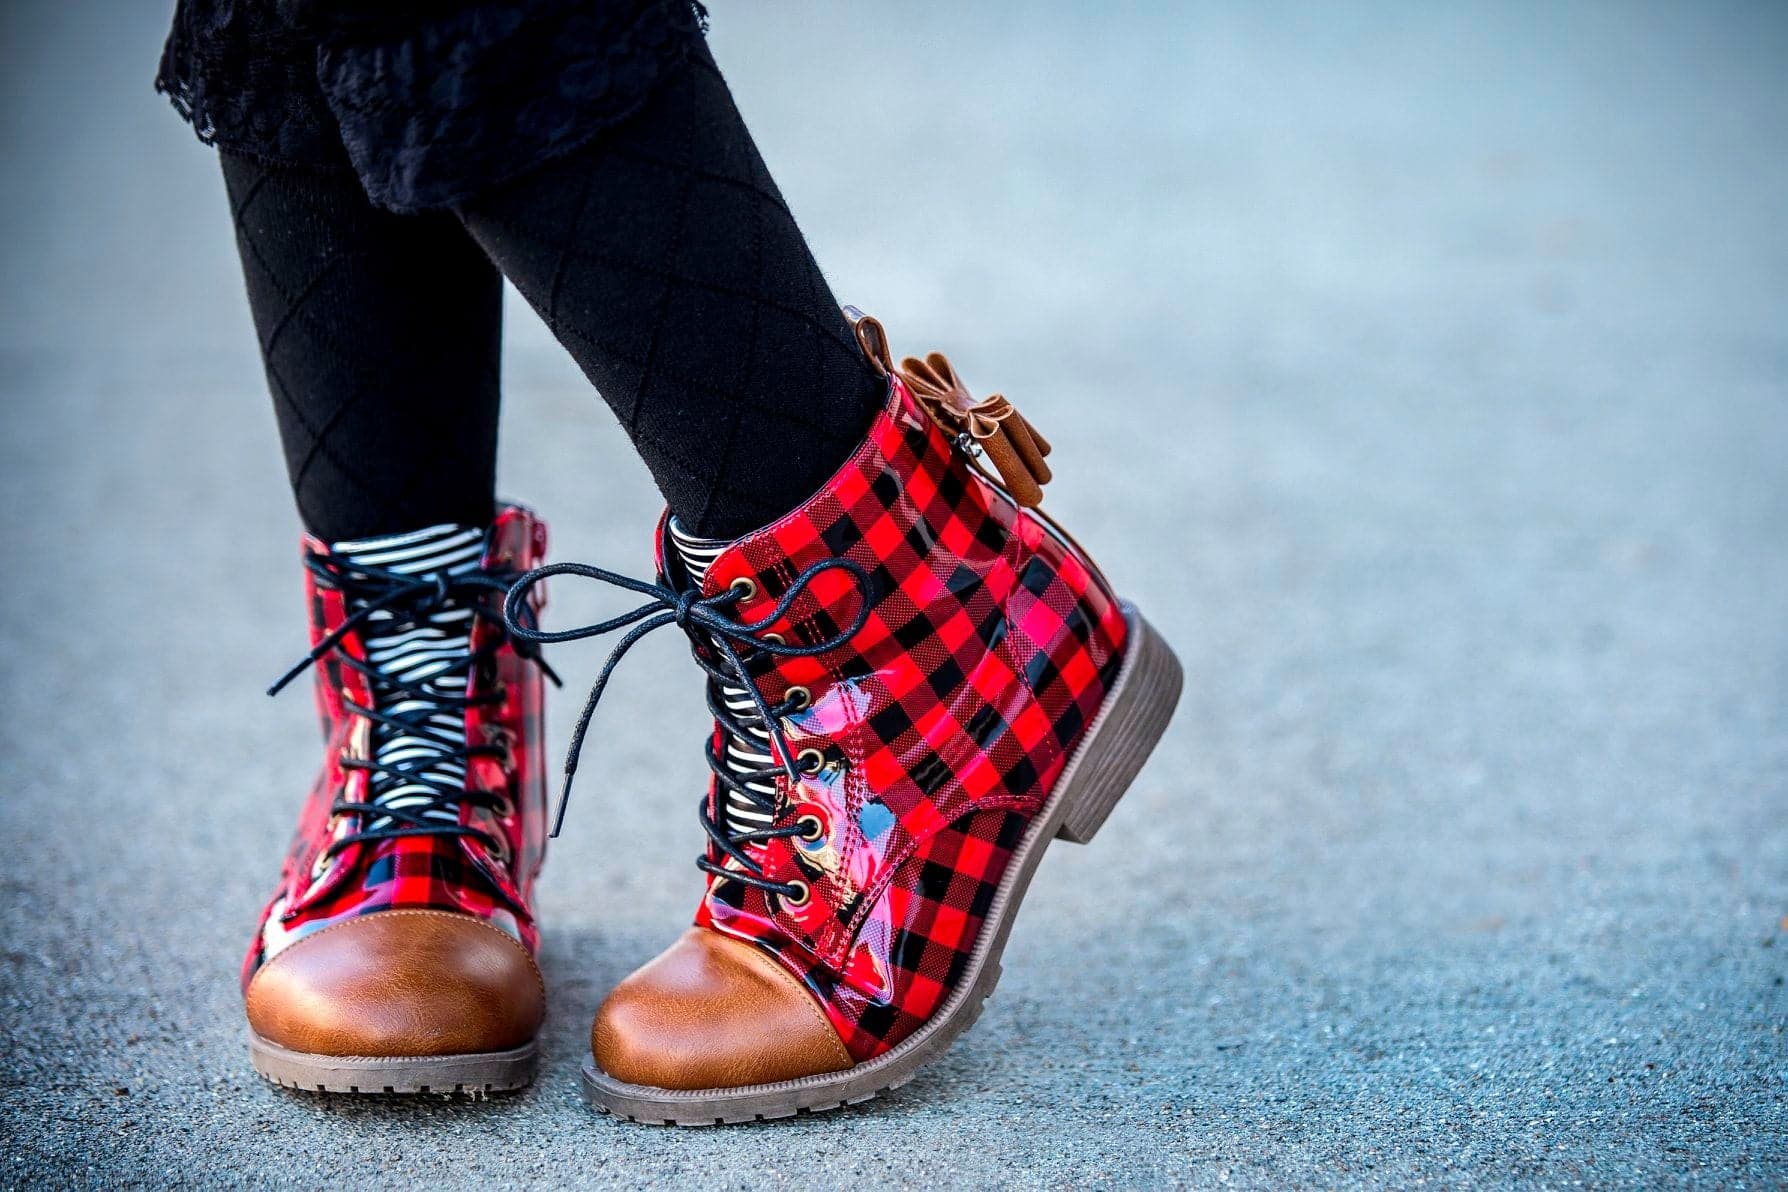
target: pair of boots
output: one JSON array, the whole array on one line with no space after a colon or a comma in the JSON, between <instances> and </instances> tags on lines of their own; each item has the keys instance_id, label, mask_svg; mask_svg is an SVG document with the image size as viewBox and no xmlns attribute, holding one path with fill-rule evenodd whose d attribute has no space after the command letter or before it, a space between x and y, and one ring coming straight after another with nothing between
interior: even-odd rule
<instances>
[{"instance_id":1,"label":"pair of boots","mask_svg":"<svg viewBox=\"0 0 1788 1192\"><path fill-rule=\"evenodd\" d=\"M689 635L716 720L707 748L714 777L700 809L707 885L690 930L610 993L594 1020L584 1088L596 1107L635 1120L692 1124L774 1117L857 1102L902 1084L973 1022L994 985L1013 916L1048 842L1090 840L1166 728L1182 681L1173 653L1064 532L1035 510L1049 446L1001 397L975 402L939 355L894 366L879 324L851 311L864 351L889 380L887 401L860 448L818 494L779 521L729 544L690 543L667 516L658 528L656 583L571 563L543 566L545 527L528 509L506 507L465 566L417 569L430 544L383 543L372 553L306 540L312 646L328 754L243 972L254 1066L282 1085L337 1092L498 1091L530 1080L546 1001L531 894L544 856L550 806L541 761L544 643L625 630L585 709L572 758L613 667L646 631L674 624ZM539 628L543 578L557 574L599 579L642 594L641 608L601 624L549 634ZM434 632L455 617L470 618L463 649L429 654Z\"/></svg>"}]
</instances>

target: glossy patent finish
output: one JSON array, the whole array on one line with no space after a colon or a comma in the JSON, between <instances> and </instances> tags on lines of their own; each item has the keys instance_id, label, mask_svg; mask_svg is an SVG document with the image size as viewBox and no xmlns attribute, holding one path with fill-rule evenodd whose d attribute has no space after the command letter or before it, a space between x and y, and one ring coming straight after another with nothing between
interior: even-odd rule
<instances>
[{"instance_id":1,"label":"glossy patent finish","mask_svg":"<svg viewBox=\"0 0 1788 1192\"><path fill-rule=\"evenodd\" d=\"M861 449L811 502L782 520L734 544L711 565L704 588L710 596L747 577L757 590L732 613L747 622L769 611L795 575L821 559L844 556L863 564L875 581L869 618L849 644L815 657L766 660L758 685L772 704L798 685L812 693L808 708L785 719L788 746L803 774L798 784L779 777L783 809L776 824L802 827L802 835L753 846L769 878L809 890L799 902L717 877L698 911L697 924L765 946L816 995L853 1056L862 1061L899 1043L942 1003L966 959L1011 850L1050 792L1121 662L1127 628L1116 601L1090 561L980 476L894 377L887 406ZM823 573L771 629L796 644L820 641L850 622L859 597L845 574Z\"/></svg>"},{"instance_id":2,"label":"glossy patent finish","mask_svg":"<svg viewBox=\"0 0 1788 1192\"><path fill-rule=\"evenodd\" d=\"M459 911L490 921L534 951L539 940L531 908L534 883L544 860L547 796L542 752L544 696L540 671L505 642L469 677L468 697L500 690L502 702L468 711L468 743L505 745L505 756L471 758L467 770L467 787L504 792L505 797L494 810L463 806L461 823L477 826L502 844L493 851L475 838L422 836L355 844L326 859L328 846L355 831L354 817L330 816L335 801L361 802L366 795L367 773L342 767L342 758L368 756L368 721L345 708L343 698L367 707L371 699L362 676L330 653L315 666L315 691L325 742L324 763L311 787L276 892L266 908L243 969L244 984L264 962L286 946L333 923L381 909L424 908ZM521 571L539 565L546 549L546 527L526 508L510 505L498 513L483 561L486 570ZM306 572L313 646L342 624L346 614L340 594ZM501 635L500 622L480 617L473 628L473 651ZM338 649L364 659L359 633L348 634ZM323 550L323 543L306 537L305 551Z\"/></svg>"}]
</instances>

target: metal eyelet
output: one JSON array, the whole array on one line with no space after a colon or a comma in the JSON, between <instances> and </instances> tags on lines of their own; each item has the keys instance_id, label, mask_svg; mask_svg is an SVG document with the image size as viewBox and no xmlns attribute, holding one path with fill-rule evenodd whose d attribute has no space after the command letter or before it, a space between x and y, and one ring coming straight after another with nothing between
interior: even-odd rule
<instances>
[{"instance_id":1,"label":"metal eyelet","mask_svg":"<svg viewBox=\"0 0 1788 1192\"><path fill-rule=\"evenodd\" d=\"M490 811L495 818L502 819L511 818L515 813L515 803L506 793L493 793L494 797Z\"/></svg>"},{"instance_id":2,"label":"metal eyelet","mask_svg":"<svg viewBox=\"0 0 1788 1192\"><path fill-rule=\"evenodd\" d=\"M498 832L491 835L486 844L486 852L492 860L501 866L507 867L512 859L512 852L507 837L504 833Z\"/></svg>"},{"instance_id":3,"label":"metal eyelet","mask_svg":"<svg viewBox=\"0 0 1788 1192\"><path fill-rule=\"evenodd\" d=\"M794 701L792 711L801 711L811 706L812 696L809 688L799 685L795 685L788 688L784 697L785 701Z\"/></svg>"},{"instance_id":4,"label":"metal eyelet","mask_svg":"<svg viewBox=\"0 0 1788 1192\"><path fill-rule=\"evenodd\" d=\"M484 728L485 744L500 751L492 757L501 768L506 770L513 769L515 764L514 751L515 735L500 725L488 724Z\"/></svg>"},{"instance_id":5,"label":"metal eyelet","mask_svg":"<svg viewBox=\"0 0 1788 1192\"><path fill-rule=\"evenodd\" d=\"M311 868L311 879L313 883L321 879L333 863L334 858L326 851L319 854Z\"/></svg>"},{"instance_id":6,"label":"metal eyelet","mask_svg":"<svg viewBox=\"0 0 1788 1192\"><path fill-rule=\"evenodd\" d=\"M790 908L799 908L807 905L811 897L811 888L807 882L797 879L786 884L799 890L799 896L785 892L779 894L783 906Z\"/></svg>"},{"instance_id":7,"label":"metal eyelet","mask_svg":"<svg viewBox=\"0 0 1788 1192\"><path fill-rule=\"evenodd\" d=\"M796 825L804 829L796 838L808 842L815 842L823 839L825 832L825 823L818 815L811 813L806 813L797 818Z\"/></svg>"},{"instance_id":8,"label":"metal eyelet","mask_svg":"<svg viewBox=\"0 0 1788 1192\"><path fill-rule=\"evenodd\" d=\"M826 762L825 754L819 749L810 747L801 750L797 756L796 761L797 770L801 773L809 776L818 774Z\"/></svg>"},{"instance_id":9,"label":"metal eyelet","mask_svg":"<svg viewBox=\"0 0 1788 1192\"><path fill-rule=\"evenodd\" d=\"M777 658L768 647L772 645L783 646L787 644L785 639L781 634L773 632L767 632L758 635L758 640L752 644L747 656L754 662L762 662L767 661L773 664Z\"/></svg>"},{"instance_id":10,"label":"metal eyelet","mask_svg":"<svg viewBox=\"0 0 1788 1192\"><path fill-rule=\"evenodd\" d=\"M742 601L748 601L754 599L758 594L759 589L757 583L752 577L740 576L731 581L729 585L729 590L736 592Z\"/></svg>"}]
</instances>

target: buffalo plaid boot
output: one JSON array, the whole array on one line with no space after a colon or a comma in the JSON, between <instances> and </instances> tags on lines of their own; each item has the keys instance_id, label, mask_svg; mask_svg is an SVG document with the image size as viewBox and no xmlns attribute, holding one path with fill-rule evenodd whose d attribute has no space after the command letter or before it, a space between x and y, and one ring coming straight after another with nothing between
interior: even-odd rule
<instances>
[{"instance_id":1,"label":"buffalo plaid boot","mask_svg":"<svg viewBox=\"0 0 1788 1192\"><path fill-rule=\"evenodd\" d=\"M1181 670L1172 652L1065 533L1035 511L1049 445L1000 397L974 402L941 355L893 366L880 325L850 310L866 352L890 378L888 401L856 453L813 499L775 523L729 544L692 543L668 516L660 527L656 584L573 563L539 568L510 592L512 615L537 579L561 573L600 579L648 596L646 605L605 623L549 634L512 622L512 632L535 641L566 640L628 628L593 690L584 723L621 655L648 630L674 622L691 636L716 722L707 751L714 779L699 812L709 845L697 863L709 880L692 929L613 991L595 1018L585 1092L599 1109L641 1121L699 1124L783 1116L861 1101L905 1082L974 1021L1000 973L1000 954L1032 874L1051 839L1090 840L1162 735L1178 698Z\"/></svg>"},{"instance_id":2,"label":"buffalo plaid boot","mask_svg":"<svg viewBox=\"0 0 1788 1192\"><path fill-rule=\"evenodd\" d=\"M532 1078L544 999L531 897L544 854L546 797L540 753L544 667L534 646L513 640L498 613L504 588L544 555L545 527L526 508L505 507L488 530L448 526L359 543L304 542L313 650L273 688L274 692L312 663L327 750L275 891L245 962L243 974L253 1066L282 1085L329 1092L485 1092L519 1088Z\"/></svg>"}]
</instances>

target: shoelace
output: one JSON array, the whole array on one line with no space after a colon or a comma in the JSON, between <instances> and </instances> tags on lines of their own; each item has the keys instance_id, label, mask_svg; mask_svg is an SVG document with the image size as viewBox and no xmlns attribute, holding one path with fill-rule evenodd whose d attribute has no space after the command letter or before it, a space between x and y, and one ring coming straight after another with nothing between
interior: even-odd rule
<instances>
[{"instance_id":1,"label":"shoelace","mask_svg":"<svg viewBox=\"0 0 1788 1192\"><path fill-rule=\"evenodd\" d=\"M355 844L418 836L475 837L495 851L503 846L484 831L457 823L459 807L466 804L488 809L496 807L501 793L444 784L431 773L443 761L466 763L477 756L503 756L506 746L496 744L445 743L428 732L428 717L443 713L462 716L472 708L497 704L504 698L500 689L472 697L446 695L431 685L446 676L467 676L502 644L501 638L417 678L405 679L340 649L344 640L379 612L389 613L398 623L422 621L440 609L471 608L475 616L496 621L484 606L494 595L509 590L514 571L482 571L456 575L414 575L391 571L327 552L307 553L303 564L325 585L339 590L355 610L267 689L272 697L333 651L342 663L363 676L379 702L410 704L409 711L394 716L343 697L343 706L358 716L415 738L414 755L402 764L381 763L373 759L342 758L343 769L367 771L369 783L427 789L426 799L406 798L402 806L371 799L365 802L335 801L330 813L380 825L340 836L318 859L322 863ZM517 654L536 665L556 685L561 682L532 643L515 643Z\"/></svg>"},{"instance_id":2,"label":"shoelace","mask_svg":"<svg viewBox=\"0 0 1788 1192\"><path fill-rule=\"evenodd\" d=\"M691 638L691 654L707 676L707 703L725 735L748 741L747 725L762 724L775 744L780 763L761 770L735 770L725 758L725 743L710 740L706 757L718 783L773 816L775 799L745 785L751 779L785 773L792 784L801 778L782 726L782 718L805 707L805 702L786 698L772 706L763 695L747 660L770 656L786 658L816 656L848 643L868 619L872 581L866 569L852 560L836 558L819 561L798 575L772 610L752 621L735 621L726 611L746 597L736 586L705 598L698 588L674 589L662 575L656 584L586 564L556 563L527 572L510 590L503 611L510 636L538 645L585 639L627 629L597 676L573 734L565 765L565 776L552 833L559 834L587 730L614 670L632 646L652 631L675 623ZM611 619L566 630L545 632L535 627L525 597L534 585L559 574L593 579L648 597L644 604ZM860 597L855 617L841 632L808 646L791 645L763 630L782 617L819 574L829 570L842 570L853 578ZM744 850L752 844L803 833L802 825L733 832L724 821L723 798L702 800L699 819L716 850L742 868L734 870L701 855L696 863L700 870L785 896L797 896L800 888L765 878L761 865ZM728 682L748 692L756 717L728 710L719 687Z\"/></svg>"}]
</instances>

